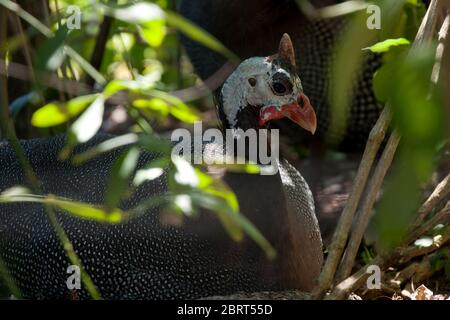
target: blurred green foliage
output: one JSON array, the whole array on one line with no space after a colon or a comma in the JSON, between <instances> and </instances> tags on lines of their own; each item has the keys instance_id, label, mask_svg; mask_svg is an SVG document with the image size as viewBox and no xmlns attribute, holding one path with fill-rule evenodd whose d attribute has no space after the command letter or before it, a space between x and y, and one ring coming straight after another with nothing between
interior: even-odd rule
<instances>
[{"instance_id":1,"label":"blurred green foliage","mask_svg":"<svg viewBox=\"0 0 450 320\"><path fill-rule=\"evenodd\" d=\"M330 134L335 130L341 130L346 124L345 116L347 112L354 82L354 74L358 72L364 63L362 48L382 55L383 65L374 75L374 91L377 99L389 106L393 119L392 128L398 131L402 139L393 166L388 174L387 183L383 190L383 196L376 210L375 223L377 227L380 245L385 248L390 248L400 243L423 200L421 194L421 188L429 179L436 166L439 153L445 141L444 127L445 123L444 104L442 100L442 87L431 83L431 74L436 61L436 43L428 41L414 47L411 46L426 11L424 3L419 0L403 0L399 1L380 0L371 2L381 9L382 29L371 29L360 27L365 24L368 14L364 11L355 13L346 33L342 37L336 48L337 59L333 61L331 77L333 85L330 89L330 100L333 101L331 112Z\"/></svg>"}]
</instances>

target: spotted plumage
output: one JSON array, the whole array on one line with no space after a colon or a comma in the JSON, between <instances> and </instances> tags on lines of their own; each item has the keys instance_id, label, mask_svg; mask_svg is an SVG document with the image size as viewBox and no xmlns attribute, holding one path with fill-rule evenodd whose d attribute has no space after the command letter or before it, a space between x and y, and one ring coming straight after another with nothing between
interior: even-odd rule
<instances>
[{"instance_id":1,"label":"spotted plumage","mask_svg":"<svg viewBox=\"0 0 450 320\"><path fill-rule=\"evenodd\" d=\"M201 237L185 229L161 225L159 212L156 208L128 223L113 226L76 218L66 214L58 214L59 220L69 236L87 271L100 291L103 298L109 299L118 298L141 299L196 298L216 294L229 294L238 289L262 289L266 284L258 284L256 270L250 266L256 263L256 257L249 256L247 262L239 264L223 261L220 267L214 265L214 241L205 236ZM26 298L60 298L69 297L66 281L69 275L66 271L70 264L41 205L22 203L0 205L0 253L13 278ZM22 142L33 167L43 184L43 192L94 203L101 203L109 172L120 151L111 153L80 167L74 167L67 163L57 161L57 153L63 145L64 137L60 136L50 139ZM0 164L2 171L0 182L2 190L24 182L24 176L13 151L5 142L0 145ZM167 189L163 178L141 188L132 199L123 205L124 209L134 206L141 200L163 192ZM83 149L105 140L107 136L98 136ZM147 152L140 161L146 162L154 158ZM87 298L86 290L81 290L80 297ZM211 223L211 230L220 229L218 225ZM208 255L202 250L208 250Z\"/></svg>"},{"instance_id":2,"label":"spotted plumage","mask_svg":"<svg viewBox=\"0 0 450 320\"><path fill-rule=\"evenodd\" d=\"M312 287L312 275L316 276L321 264L321 242L316 220L311 224L302 223L308 219L315 219L312 199L309 194L297 193L295 202L300 228L307 228L313 234L313 238L302 239L310 244L301 253L314 258L308 267L311 273L297 285L286 273L285 260L268 261L261 249L248 239L238 245L229 238L216 218L210 213L204 213L198 221L187 220L183 227L165 226L160 223L161 213L159 208L149 210L142 216L124 224L109 225L73 217L65 213L58 213L58 217L87 271L104 299L188 299L246 291L272 290L297 287L307 289ZM69 261L41 205L25 203L0 205L0 254L24 298L39 299L57 298L69 299L71 294L66 285ZM110 170L121 150L107 154L80 167L75 167L66 162L57 161L57 154L64 144L64 136L59 136L49 139L38 139L21 142L33 167L42 183L44 192L92 203L101 203ZM238 195L243 213L250 217L277 248L280 259L289 255L290 239L285 203L279 178L231 174L225 178ZM0 146L1 190L24 183L24 174L12 149L5 141ZM132 207L141 201L166 190L164 176L157 180L138 189L134 197L121 206L125 209ZM108 138L104 135L100 135L78 150L84 150ZM256 199L248 199L248 191L260 187ZM155 157L146 152L140 160L141 165ZM77 294L81 299L89 297L84 288ZM275 207L273 211L266 209L271 206ZM308 188L305 182L299 186Z\"/></svg>"},{"instance_id":3,"label":"spotted plumage","mask_svg":"<svg viewBox=\"0 0 450 320\"><path fill-rule=\"evenodd\" d=\"M376 100L372 87L373 74L381 66L381 56L369 53L365 56L364 71L354 76L354 95L345 117L347 125L334 128L330 127L329 75L331 63L335 58L333 49L339 38L345 31L348 20L347 16L330 19L310 20L302 14L293 0L251 0L247 1L233 0L187 0L181 2L179 6L180 13L211 33L243 59L257 55L264 56L274 51L282 34L288 32L291 36L295 46L297 71L301 75L305 93L309 98L317 113L318 124L316 136L323 141L338 143L338 148L345 151L361 150L365 145L366 140L382 109L382 104ZM221 67L225 61L221 55L210 50L185 36L180 36L195 70L205 80ZM282 121L278 124L283 134L296 144L305 140L305 133L292 123ZM336 0L313 0L312 3L317 7L336 3Z\"/></svg>"},{"instance_id":4,"label":"spotted plumage","mask_svg":"<svg viewBox=\"0 0 450 320\"><path fill-rule=\"evenodd\" d=\"M226 172L223 178L236 194L240 204L240 210L262 233L275 248L278 256L270 261L261 248L247 237L239 243L233 242L213 212L203 211L198 219L186 219L181 228L161 223L168 212L162 206L149 209L130 221L116 225L81 219L62 212L57 213L58 219L102 297L106 299L189 299L246 292L291 289L311 290L319 274L322 262L322 242L311 193L306 182L297 170L284 159L278 159L279 174L268 176ZM41 205L28 203L0 204L0 255L13 281L25 298L37 299L52 298L81 299L89 297L84 287L78 291L67 287L69 260ZM255 58L245 63L230 78L221 95L228 104L219 105L219 111L228 119L234 120L237 127L242 123L243 110L247 110L247 120L254 117L248 124L257 130L262 122L286 117L314 133L316 125L315 114L305 97L298 76L292 72L293 68L283 68L276 60L292 61L294 57L290 37L283 35L277 58ZM65 142L64 135L51 138L30 140L21 142L32 167L41 182L43 192L94 204L102 203L112 166L124 148L104 154L78 167L58 160L58 155ZM26 183L23 171L13 150L7 142L0 142L0 192L8 188ZM120 204L123 210L135 207L141 201L167 192L166 174L138 188L131 198ZM82 152L110 137L105 135L97 135L87 143L77 148L76 152ZM139 168L156 158L156 154L142 152ZM213 143L207 143L202 146L211 156L222 149ZM242 89L241 104L230 104L232 93ZM285 87L275 88L278 81Z\"/></svg>"}]
</instances>

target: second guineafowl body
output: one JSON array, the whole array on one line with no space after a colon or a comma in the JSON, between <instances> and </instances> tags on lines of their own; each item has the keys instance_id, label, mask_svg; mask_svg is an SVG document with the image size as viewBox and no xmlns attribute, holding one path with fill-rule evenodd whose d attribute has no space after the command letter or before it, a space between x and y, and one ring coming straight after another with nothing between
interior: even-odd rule
<instances>
[{"instance_id":1,"label":"second guineafowl body","mask_svg":"<svg viewBox=\"0 0 450 320\"><path fill-rule=\"evenodd\" d=\"M372 87L373 73L382 65L380 56L367 53L364 70L355 80L355 93L347 117L347 125L342 128L330 129L330 103L328 98L330 83L329 76L331 62L334 58L333 50L338 38L346 28L348 18L344 17L329 19L311 20L302 14L294 0L259 0L242 1L238 0L182 0L178 9L181 14L212 34L242 59L258 55L264 56L274 51L282 34L288 32L294 40L297 62L297 70L302 76L304 91L309 98L316 111L318 120L317 136L323 141L326 136L339 143L338 148L344 151L355 151L362 150L369 134L382 109L382 105L375 98ZM196 71L202 79L206 79L219 69L226 61L221 55L182 35L183 44ZM281 123L280 128L292 142L299 142L303 133L291 124ZM312 0L311 3L318 7L337 3L337 0Z\"/></svg>"}]
</instances>

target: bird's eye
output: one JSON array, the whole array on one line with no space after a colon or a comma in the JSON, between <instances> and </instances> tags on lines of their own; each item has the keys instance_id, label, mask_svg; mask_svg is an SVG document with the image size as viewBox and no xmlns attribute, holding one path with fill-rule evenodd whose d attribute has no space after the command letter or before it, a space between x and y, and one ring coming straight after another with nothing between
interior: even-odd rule
<instances>
[{"instance_id":1,"label":"bird's eye","mask_svg":"<svg viewBox=\"0 0 450 320\"><path fill-rule=\"evenodd\" d=\"M286 87L283 83L279 82L274 82L272 85L273 90L276 94L281 95L285 94L287 92L287 88Z\"/></svg>"},{"instance_id":2,"label":"bird's eye","mask_svg":"<svg viewBox=\"0 0 450 320\"><path fill-rule=\"evenodd\" d=\"M248 80L249 84L253 87L256 85L257 81L255 78L249 78Z\"/></svg>"}]
</instances>

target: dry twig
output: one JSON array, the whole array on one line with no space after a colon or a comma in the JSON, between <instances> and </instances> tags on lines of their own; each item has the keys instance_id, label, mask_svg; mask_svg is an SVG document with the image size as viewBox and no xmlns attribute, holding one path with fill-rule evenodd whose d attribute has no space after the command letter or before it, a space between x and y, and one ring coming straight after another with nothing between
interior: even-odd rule
<instances>
[{"instance_id":1,"label":"dry twig","mask_svg":"<svg viewBox=\"0 0 450 320\"><path fill-rule=\"evenodd\" d=\"M363 191L365 187L377 152L388 128L391 120L388 112L389 106L387 105L371 132L363 156L354 184L353 189L341 216L329 250L329 254L319 279L318 285L313 292L313 298L321 298L331 286L339 263L346 245L350 228ZM350 273L362 236L366 228L375 199L394 155L399 141L397 134L393 132L379 165L372 180L373 185L369 186L369 193L363 206L363 210L358 221L361 225L357 225L351 239L348 254L341 268L340 276L345 277ZM437 25L440 7L439 0L432 0L420 27L411 50L432 41ZM367 277L365 266L356 273L338 284L327 299L340 299L363 283ZM386 260L379 257L374 260L386 263Z\"/></svg>"}]
</instances>

